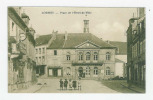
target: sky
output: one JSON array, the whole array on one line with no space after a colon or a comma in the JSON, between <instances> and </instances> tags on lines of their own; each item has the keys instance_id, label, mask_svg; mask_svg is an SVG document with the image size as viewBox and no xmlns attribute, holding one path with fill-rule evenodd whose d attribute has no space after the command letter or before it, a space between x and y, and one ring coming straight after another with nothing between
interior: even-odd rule
<instances>
[{"instance_id":1,"label":"sky","mask_svg":"<svg viewBox=\"0 0 153 100\"><path fill-rule=\"evenodd\" d=\"M127 42L126 41L126 31L129 25L129 19L133 17L133 12L135 17L137 9L135 8L91 8L65 7L22 7L22 9L30 18L30 22L29 26L31 26L35 29L36 33L41 35L50 34L54 31L58 31L58 33L62 33L64 34L65 32L70 33L83 33L84 24L83 20L89 20L89 32L104 40L117 41ZM46 15L46 12L50 12L48 13ZM73 13L76 12L78 13Z\"/></svg>"}]
</instances>

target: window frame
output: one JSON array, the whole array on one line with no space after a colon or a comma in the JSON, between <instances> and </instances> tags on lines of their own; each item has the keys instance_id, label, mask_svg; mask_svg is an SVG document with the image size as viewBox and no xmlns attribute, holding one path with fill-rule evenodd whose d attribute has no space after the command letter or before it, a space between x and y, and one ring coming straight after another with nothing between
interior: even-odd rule
<instances>
[{"instance_id":1,"label":"window frame","mask_svg":"<svg viewBox=\"0 0 153 100\"><path fill-rule=\"evenodd\" d=\"M90 67L88 65L86 68L86 73L84 74L89 75L90 75Z\"/></svg>"},{"instance_id":2,"label":"window frame","mask_svg":"<svg viewBox=\"0 0 153 100\"><path fill-rule=\"evenodd\" d=\"M98 67L94 67L94 75L98 75Z\"/></svg>"},{"instance_id":3,"label":"window frame","mask_svg":"<svg viewBox=\"0 0 153 100\"><path fill-rule=\"evenodd\" d=\"M106 75L111 75L110 68L111 67L106 67Z\"/></svg>"},{"instance_id":4,"label":"window frame","mask_svg":"<svg viewBox=\"0 0 153 100\"><path fill-rule=\"evenodd\" d=\"M79 52L79 56L78 60L81 61L83 60L83 53L81 52Z\"/></svg>"},{"instance_id":5,"label":"window frame","mask_svg":"<svg viewBox=\"0 0 153 100\"><path fill-rule=\"evenodd\" d=\"M57 54L57 50L54 50L54 56L58 55Z\"/></svg>"},{"instance_id":6,"label":"window frame","mask_svg":"<svg viewBox=\"0 0 153 100\"><path fill-rule=\"evenodd\" d=\"M41 54L41 48L39 48L39 54Z\"/></svg>"},{"instance_id":7,"label":"window frame","mask_svg":"<svg viewBox=\"0 0 153 100\"><path fill-rule=\"evenodd\" d=\"M106 60L111 60L111 53L110 52L106 52Z\"/></svg>"},{"instance_id":8,"label":"window frame","mask_svg":"<svg viewBox=\"0 0 153 100\"><path fill-rule=\"evenodd\" d=\"M91 53L89 52L87 52L86 55L86 60L89 61L90 61L91 57Z\"/></svg>"},{"instance_id":9,"label":"window frame","mask_svg":"<svg viewBox=\"0 0 153 100\"><path fill-rule=\"evenodd\" d=\"M94 61L97 61L98 59L98 53L96 52L94 52Z\"/></svg>"}]
</instances>

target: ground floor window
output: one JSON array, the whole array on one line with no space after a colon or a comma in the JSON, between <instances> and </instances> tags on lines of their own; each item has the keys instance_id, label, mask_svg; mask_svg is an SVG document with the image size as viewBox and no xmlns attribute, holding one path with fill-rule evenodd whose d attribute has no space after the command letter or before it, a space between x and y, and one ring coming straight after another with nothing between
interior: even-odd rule
<instances>
[{"instance_id":1,"label":"ground floor window","mask_svg":"<svg viewBox=\"0 0 153 100\"><path fill-rule=\"evenodd\" d=\"M88 67L90 66L86 67L86 75L90 75L90 67Z\"/></svg>"},{"instance_id":2,"label":"ground floor window","mask_svg":"<svg viewBox=\"0 0 153 100\"><path fill-rule=\"evenodd\" d=\"M110 75L110 67L107 67L106 70L106 75Z\"/></svg>"},{"instance_id":3,"label":"ground floor window","mask_svg":"<svg viewBox=\"0 0 153 100\"><path fill-rule=\"evenodd\" d=\"M49 76L52 76L53 75L52 70L53 69L49 69Z\"/></svg>"},{"instance_id":4,"label":"ground floor window","mask_svg":"<svg viewBox=\"0 0 153 100\"><path fill-rule=\"evenodd\" d=\"M58 68L49 68L48 71L48 76L54 76L52 77L62 76L62 69Z\"/></svg>"},{"instance_id":5,"label":"ground floor window","mask_svg":"<svg viewBox=\"0 0 153 100\"><path fill-rule=\"evenodd\" d=\"M98 75L98 68L96 67L94 67L94 75Z\"/></svg>"}]
</instances>

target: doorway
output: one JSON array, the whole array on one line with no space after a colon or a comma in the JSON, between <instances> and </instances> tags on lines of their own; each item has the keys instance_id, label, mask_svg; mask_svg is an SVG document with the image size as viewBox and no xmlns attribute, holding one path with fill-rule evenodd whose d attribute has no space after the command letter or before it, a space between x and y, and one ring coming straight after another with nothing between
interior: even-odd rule
<instances>
[{"instance_id":1,"label":"doorway","mask_svg":"<svg viewBox=\"0 0 153 100\"><path fill-rule=\"evenodd\" d=\"M56 77L58 76L58 69L53 69L53 76Z\"/></svg>"},{"instance_id":2,"label":"doorway","mask_svg":"<svg viewBox=\"0 0 153 100\"><path fill-rule=\"evenodd\" d=\"M80 66L78 70L79 74L79 77L83 77L83 68L81 67Z\"/></svg>"}]
</instances>

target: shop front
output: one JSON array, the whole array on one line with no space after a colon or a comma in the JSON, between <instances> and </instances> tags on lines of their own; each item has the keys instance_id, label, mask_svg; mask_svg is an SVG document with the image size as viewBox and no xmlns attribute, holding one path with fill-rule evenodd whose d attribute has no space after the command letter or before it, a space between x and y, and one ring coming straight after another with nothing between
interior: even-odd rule
<instances>
[{"instance_id":1,"label":"shop front","mask_svg":"<svg viewBox=\"0 0 153 100\"><path fill-rule=\"evenodd\" d=\"M48 77L62 77L63 75L62 68L60 67L48 67Z\"/></svg>"}]
</instances>

